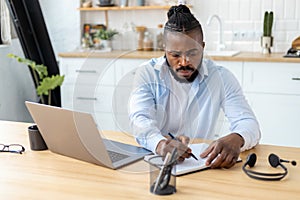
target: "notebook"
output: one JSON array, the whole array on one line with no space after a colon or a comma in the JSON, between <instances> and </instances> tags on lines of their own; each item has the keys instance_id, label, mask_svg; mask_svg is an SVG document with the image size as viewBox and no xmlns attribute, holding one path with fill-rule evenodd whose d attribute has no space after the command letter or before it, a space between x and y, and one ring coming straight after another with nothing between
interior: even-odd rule
<instances>
[{"instance_id":1,"label":"notebook","mask_svg":"<svg viewBox=\"0 0 300 200\"><path fill-rule=\"evenodd\" d=\"M25 103L34 121L37 125L41 133L41 134L47 145L49 150L55 153L70 157L84 161L113 169L119 168L141 159L146 155L152 154L151 152L143 148L102 138L95 122L91 114L69 110L57 107L25 101Z\"/></svg>"},{"instance_id":2,"label":"notebook","mask_svg":"<svg viewBox=\"0 0 300 200\"><path fill-rule=\"evenodd\" d=\"M193 154L199 159L197 160L193 159L195 158L190 157L189 159L185 159L185 161L176 165L176 175L181 175L186 174L191 172L203 170L209 168L209 166L206 166L205 163L207 159L206 158L202 158L201 159L200 154L210 145L206 143L200 143L196 144L190 144L189 146L192 150Z\"/></svg>"},{"instance_id":3,"label":"notebook","mask_svg":"<svg viewBox=\"0 0 300 200\"><path fill-rule=\"evenodd\" d=\"M198 160L195 159L191 157L189 158L184 160L184 162L176 164L176 170L172 170L172 174L176 176L186 175L187 174L203 170L211 168L210 167L205 165L207 158L202 158L201 159L200 154L210 145L206 143L198 143L196 144L190 144L189 146L191 149L193 153L198 159ZM158 156L156 155L148 155L144 157L144 159L147 163L151 157ZM241 160L239 157L238 162L242 161Z\"/></svg>"}]
</instances>

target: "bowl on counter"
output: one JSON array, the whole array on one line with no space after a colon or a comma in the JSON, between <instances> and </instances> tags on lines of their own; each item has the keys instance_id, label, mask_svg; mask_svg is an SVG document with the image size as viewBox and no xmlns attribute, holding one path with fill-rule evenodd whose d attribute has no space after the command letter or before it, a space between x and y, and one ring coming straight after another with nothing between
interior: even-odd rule
<instances>
[{"instance_id":1,"label":"bowl on counter","mask_svg":"<svg viewBox=\"0 0 300 200\"><path fill-rule=\"evenodd\" d=\"M99 0L99 4L97 5L105 7L106 6L113 6L114 5L113 0Z\"/></svg>"}]
</instances>

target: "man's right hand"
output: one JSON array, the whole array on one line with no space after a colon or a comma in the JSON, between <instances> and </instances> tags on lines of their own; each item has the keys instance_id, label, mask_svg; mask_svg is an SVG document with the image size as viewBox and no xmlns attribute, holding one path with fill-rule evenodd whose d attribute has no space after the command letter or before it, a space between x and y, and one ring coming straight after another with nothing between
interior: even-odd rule
<instances>
[{"instance_id":1,"label":"man's right hand","mask_svg":"<svg viewBox=\"0 0 300 200\"><path fill-rule=\"evenodd\" d=\"M179 162L183 162L185 158L189 158L191 155L191 149L187 146L189 142L189 138L185 136L179 136L176 140L169 138L165 140L161 140L158 144L156 149L156 153L162 156L164 156L169 152L171 153L174 148L177 148L178 156L179 154L178 160Z\"/></svg>"}]
</instances>

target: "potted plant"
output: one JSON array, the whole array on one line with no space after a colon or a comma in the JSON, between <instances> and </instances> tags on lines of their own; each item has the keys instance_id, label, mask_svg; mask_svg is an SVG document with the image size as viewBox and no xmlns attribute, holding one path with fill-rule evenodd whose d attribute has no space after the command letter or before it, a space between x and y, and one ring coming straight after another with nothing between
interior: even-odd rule
<instances>
[{"instance_id":1,"label":"potted plant","mask_svg":"<svg viewBox=\"0 0 300 200\"><path fill-rule=\"evenodd\" d=\"M95 34L94 35L94 40L95 46L97 49L101 49L112 50L112 41L113 37L119 33L119 32L113 29L103 29L105 28L97 30Z\"/></svg>"},{"instance_id":2,"label":"potted plant","mask_svg":"<svg viewBox=\"0 0 300 200\"><path fill-rule=\"evenodd\" d=\"M41 103L51 105L51 91L55 89L56 87L61 86L64 80L64 75L60 76L62 75L56 74L58 75L52 75L50 78L48 75L47 67L41 64L37 64L33 61L25 58L22 58L16 55L12 54L8 54L8 57L16 59L19 63L21 63L25 64L31 68L33 73L34 81L37 86L36 91L38 96L40 97ZM47 99L43 98L45 97L49 97Z\"/></svg>"},{"instance_id":3,"label":"potted plant","mask_svg":"<svg viewBox=\"0 0 300 200\"><path fill-rule=\"evenodd\" d=\"M16 55L12 54L8 54L8 57L15 59L20 63L26 64L28 66L32 69L33 74L33 78L35 82L37 87L36 90L37 94L40 98L41 103L51 105L51 93L56 87L61 86L64 80L64 75L52 75L50 78L48 75L47 67L41 64L37 64L33 61L28 59L22 58ZM30 146L32 150L44 150L48 149L46 144L41 135L36 124L28 127ZM45 99L44 97L49 97Z\"/></svg>"},{"instance_id":4,"label":"potted plant","mask_svg":"<svg viewBox=\"0 0 300 200\"><path fill-rule=\"evenodd\" d=\"M267 10L264 14L263 29L263 36L261 37L261 41L262 53L265 54L270 54L271 52L271 48L273 45L273 39L272 32L273 20L274 16L272 11L268 12Z\"/></svg>"}]
</instances>

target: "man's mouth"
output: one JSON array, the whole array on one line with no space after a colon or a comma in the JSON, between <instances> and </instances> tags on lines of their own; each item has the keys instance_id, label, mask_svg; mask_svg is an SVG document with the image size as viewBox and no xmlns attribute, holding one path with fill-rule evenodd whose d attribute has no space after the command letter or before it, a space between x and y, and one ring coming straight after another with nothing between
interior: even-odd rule
<instances>
[{"instance_id":1,"label":"man's mouth","mask_svg":"<svg viewBox=\"0 0 300 200\"><path fill-rule=\"evenodd\" d=\"M189 66L181 66L180 68L176 69L176 72L191 72L195 71L195 69Z\"/></svg>"},{"instance_id":2,"label":"man's mouth","mask_svg":"<svg viewBox=\"0 0 300 200\"><path fill-rule=\"evenodd\" d=\"M196 78L198 74L198 70L189 66L182 66L175 70L170 70L173 76L177 81L184 82L191 82ZM171 69L170 67L169 69Z\"/></svg>"}]
</instances>

